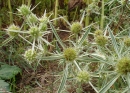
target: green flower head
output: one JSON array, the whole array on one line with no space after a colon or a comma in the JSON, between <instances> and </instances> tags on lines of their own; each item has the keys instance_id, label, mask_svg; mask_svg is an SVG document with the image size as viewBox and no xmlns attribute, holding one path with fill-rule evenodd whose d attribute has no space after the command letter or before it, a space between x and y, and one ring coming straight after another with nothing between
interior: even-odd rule
<instances>
[{"instance_id":1,"label":"green flower head","mask_svg":"<svg viewBox=\"0 0 130 93\"><path fill-rule=\"evenodd\" d=\"M124 40L124 44L128 47L130 47L130 38L125 38Z\"/></svg>"},{"instance_id":2,"label":"green flower head","mask_svg":"<svg viewBox=\"0 0 130 93\"><path fill-rule=\"evenodd\" d=\"M108 41L107 37L106 37L102 35L98 36L95 38L96 43L100 46L105 46L105 43L106 45Z\"/></svg>"},{"instance_id":3,"label":"green flower head","mask_svg":"<svg viewBox=\"0 0 130 93\"><path fill-rule=\"evenodd\" d=\"M128 73L129 71L130 73L130 58L126 57L124 57L118 61L117 66L117 72L124 75Z\"/></svg>"},{"instance_id":4,"label":"green flower head","mask_svg":"<svg viewBox=\"0 0 130 93\"><path fill-rule=\"evenodd\" d=\"M71 30L72 33L77 34L82 30L82 25L78 22L74 22L71 26L70 30Z\"/></svg>"},{"instance_id":5,"label":"green flower head","mask_svg":"<svg viewBox=\"0 0 130 93\"><path fill-rule=\"evenodd\" d=\"M11 25L7 28L8 34L9 36L14 37L18 35L18 32L16 32L20 30L20 28L19 27L13 24Z\"/></svg>"},{"instance_id":6,"label":"green flower head","mask_svg":"<svg viewBox=\"0 0 130 93\"><path fill-rule=\"evenodd\" d=\"M95 36L103 35L103 31L101 30L96 30L94 33Z\"/></svg>"},{"instance_id":7,"label":"green flower head","mask_svg":"<svg viewBox=\"0 0 130 93\"><path fill-rule=\"evenodd\" d=\"M35 50L33 51L32 49L28 49L30 50L25 51L24 58L30 63L34 62L36 59L37 54Z\"/></svg>"},{"instance_id":8,"label":"green flower head","mask_svg":"<svg viewBox=\"0 0 130 93\"><path fill-rule=\"evenodd\" d=\"M34 23L38 22L38 19L36 15L34 14L30 14L27 18L27 19L29 23Z\"/></svg>"},{"instance_id":9,"label":"green flower head","mask_svg":"<svg viewBox=\"0 0 130 93\"><path fill-rule=\"evenodd\" d=\"M39 38L37 37L41 36L41 34L37 26L33 26L35 27L31 27L29 30L30 35L35 38Z\"/></svg>"},{"instance_id":10,"label":"green flower head","mask_svg":"<svg viewBox=\"0 0 130 93\"><path fill-rule=\"evenodd\" d=\"M74 61L76 59L77 55L75 48L67 48L66 49L65 48L63 52L64 58L68 61Z\"/></svg>"},{"instance_id":11,"label":"green flower head","mask_svg":"<svg viewBox=\"0 0 130 93\"><path fill-rule=\"evenodd\" d=\"M77 81L82 82L84 83L89 81L90 80L90 76L88 72L84 71L80 71L77 75Z\"/></svg>"},{"instance_id":12,"label":"green flower head","mask_svg":"<svg viewBox=\"0 0 130 93\"><path fill-rule=\"evenodd\" d=\"M28 7L28 6L23 4L23 5L18 8L20 9L17 9L19 13L20 14L24 16L26 16L30 14L31 12L30 7Z\"/></svg>"}]
</instances>

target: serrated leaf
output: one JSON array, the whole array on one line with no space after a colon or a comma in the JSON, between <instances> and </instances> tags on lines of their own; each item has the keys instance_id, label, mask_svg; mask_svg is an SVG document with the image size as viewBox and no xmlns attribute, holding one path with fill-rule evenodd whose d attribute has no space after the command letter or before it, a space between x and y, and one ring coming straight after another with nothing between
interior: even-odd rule
<instances>
[{"instance_id":1,"label":"serrated leaf","mask_svg":"<svg viewBox=\"0 0 130 93\"><path fill-rule=\"evenodd\" d=\"M15 66L5 65L1 65L0 72L0 78L6 80L13 78L14 76L21 72L21 69L19 67Z\"/></svg>"}]
</instances>

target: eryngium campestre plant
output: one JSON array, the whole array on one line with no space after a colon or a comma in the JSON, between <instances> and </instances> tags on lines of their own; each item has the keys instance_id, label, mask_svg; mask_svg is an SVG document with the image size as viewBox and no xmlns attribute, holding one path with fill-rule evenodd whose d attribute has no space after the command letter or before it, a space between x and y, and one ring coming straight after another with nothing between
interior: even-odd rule
<instances>
[{"instance_id":1,"label":"eryngium campestre plant","mask_svg":"<svg viewBox=\"0 0 130 93\"><path fill-rule=\"evenodd\" d=\"M97 44L97 45L101 46L105 46L105 43L106 45L108 41L107 37L106 37L102 35L98 36L97 37L96 35L95 40Z\"/></svg>"},{"instance_id":2,"label":"eryngium campestre plant","mask_svg":"<svg viewBox=\"0 0 130 93\"><path fill-rule=\"evenodd\" d=\"M120 59L117 64L117 72L118 72L123 75L125 75L130 72L130 58L126 57L124 57Z\"/></svg>"},{"instance_id":3,"label":"eryngium campestre plant","mask_svg":"<svg viewBox=\"0 0 130 93\"><path fill-rule=\"evenodd\" d=\"M74 61L76 59L77 55L75 48L69 47L71 48L68 48L64 49L63 53L64 57L66 60L67 61Z\"/></svg>"},{"instance_id":4,"label":"eryngium campestre plant","mask_svg":"<svg viewBox=\"0 0 130 93\"><path fill-rule=\"evenodd\" d=\"M17 30L18 31L21 29L19 27L13 24L11 25L7 28L7 31L9 32L7 32L9 36L14 37L18 35L18 34ZM15 32L15 31L16 31L17 32Z\"/></svg>"},{"instance_id":5,"label":"eryngium campestre plant","mask_svg":"<svg viewBox=\"0 0 130 93\"><path fill-rule=\"evenodd\" d=\"M20 15L26 16L30 14L31 14L30 6L29 8L27 5L23 5L21 6L17 9Z\"/></svg>"},{"instance_id":6,"label":"eryngium campestre plant","mask_svg":"<svg viewBox=\"0 0 130 93\"><path fill-rule=\"evenodd\" d=\"M27 52L26 50L24 55L25 61L26 59L28 63L29 61L29 65L30 64L36 60L37 54L35 50L33 51L32 49L28 49Z\"/></svg>"},{"instance_id":7,"label":"eryngium campestre plant","mask_svg":"<svg viewBox=\"0 0 130 93\"><path fill-rule=\"evenodd\" d=\"M86 83L90 80L90 76L88 72L84 71L80 71L77 75L77 81L84 83Z\"/></svg>"},{"instance_id":8,"label":"eryngium campestre plant","mask_svg":"<svg viewBox=\"0 0 130 93\"><path fill-rule=\"evenodd\" d=\"M82 25L78 22L74 22L71 26L70 30L71 30L72 33L77 34L82 30Z\"/></svg>"}]
</instances>

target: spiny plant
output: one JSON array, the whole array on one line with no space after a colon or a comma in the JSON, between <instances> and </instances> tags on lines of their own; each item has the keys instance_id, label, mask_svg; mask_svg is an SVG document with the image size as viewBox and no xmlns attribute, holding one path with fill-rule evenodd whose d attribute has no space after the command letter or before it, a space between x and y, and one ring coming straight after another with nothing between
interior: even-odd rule
<instances>
[{"instance_id":1,"label":"spiny plant","mask_svg":"<svg viewBox=\"0 0 130 93\"><path fill-rule=\"evenodd\" d=\"M66 40L67 44L62 41L55 28L53 24L53 20L49 20L49 19L46 15L46 11L43 16L39 18L34 14L33 15L32 11L35 7L31 9L30 8L29 6L23 5L22 6L18 8L18 12L21 17L22 17L24 22L21 26L11 25L12 27L8 26L10 27L6 30L9 35L11 39L8 40L8 39L3 42L1 46L5 45L7 43L11 40L17 37L19 37L26 41L30 46L27 49L23 55L24 59L31 65L35 64L40 64L40 61L51 61L53 62L58 61L61 66L62 64L63 68L62 75L58 75L61 80L60 86L58 87L57 92L58 93L66 92L68 84L67 82L72 82L76 81L76 86L83 84L81 83L86 83L91 86L93 90L97 93L104 93L123 92L121 93L129 92L130 88L130 77L129 71L130 66L129 61L130 63L129 54L129 40L127 41L123 40L123 36L124 32L122 28L126 26L121 26L120 24L115 27L113 27L113 23L114 23L118 22L117 17L120 15L118 14L114 16L112 13L113 13L113 9L117 9L118 8L113 5L115 1L119 6L117 6L121 8L116 12L120 13L120 9L122 9L126 6L128 5L126 0L126 4L113 0L112 1L106 0L102 0L102 4L100 16L100 23L99 25L99 21L95 23L91 24L88 24L88 25L84 27L83 25L83 21L85 17L85 14L86 10L84 11L82 16L80 22L73 22L72 24L62 17L59 17L65 20L69 27L69 31L64 29L59 31L65 31L70 32L71 35L70 35L68 40ZM56 50L53 50L53 52L48 52L49 55L41 55L45 51L44 47L45 43L47 45L51 45L56 47ZM48 33L53 33L55 37L55 39L56 45L52 45L52 43L51 43L44 38ZM105 11L105 6L108 6L111 12L112 16L106 16L104 21ZM95 64L99 66L94 65L96 70L94 70L90 67L88 67L92 64ZM118 29L120 29L121 33L115 33L113 32ZM83 43L87 41L88 41L90 45L86 44ZM93 28L95 29L96 27L96 31L93 34ZM92 36L95 38L90 38L87 36ZM93 39L90 43L88 39ZM97 4L98 0L96 1L92 1ZM113 15L115 19L113 19ZM128 35L128 33L124 34ZM127 30L128 28L124 29ZM125 11L127 10L122 10ZM118 81L120 82L115 82Z\"/></svg>"}]
</instances>

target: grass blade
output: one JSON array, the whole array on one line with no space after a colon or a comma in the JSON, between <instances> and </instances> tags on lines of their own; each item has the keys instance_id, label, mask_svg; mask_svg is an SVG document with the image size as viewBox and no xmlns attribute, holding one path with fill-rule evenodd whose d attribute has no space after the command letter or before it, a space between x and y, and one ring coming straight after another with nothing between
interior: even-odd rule
<instances>
[{"instance_id":1,"label":"grass blade","mask_svg":"<svg viewBox=\"0 0 130 93\"><path fill-rule=\"evenodd\" d=\"M10 37L8 38L2 42L2 44L0 46L1 47L5 45L14 39L14 37Z\"/></svg>"}]
</instances>

